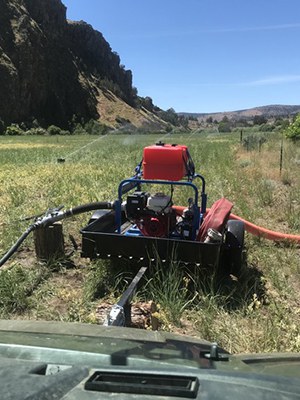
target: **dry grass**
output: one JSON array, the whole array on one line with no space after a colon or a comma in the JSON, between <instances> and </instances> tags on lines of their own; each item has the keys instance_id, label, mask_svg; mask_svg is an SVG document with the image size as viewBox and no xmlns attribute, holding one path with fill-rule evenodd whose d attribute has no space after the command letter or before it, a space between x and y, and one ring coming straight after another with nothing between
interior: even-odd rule
<instances>
[{"instance_id":1,"label":"dry grass","mask_svg":"<svg viewBox=\"0 0 300 400\"><path fill-rule=\"evenodd\" d=\"M152 113L144 109L138 110L133 108L123 101L113 93L108 90L98 90L98 98L97 96L98 104L97 108L101 118L101 122L113 128L118 128L119 125L118 120L123 119L124 121L128 121L128 129L137 128L142 128L146 129L148 125L159 130L163 129L167 126L166 122L160 119ZM126 126L122 129L126 131Z\"/></svg>"}]
</instances>

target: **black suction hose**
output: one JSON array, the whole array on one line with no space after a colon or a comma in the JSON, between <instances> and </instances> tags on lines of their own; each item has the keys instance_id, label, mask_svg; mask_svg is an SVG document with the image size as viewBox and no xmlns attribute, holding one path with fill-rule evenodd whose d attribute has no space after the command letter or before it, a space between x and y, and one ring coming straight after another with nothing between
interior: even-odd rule
<instances>
[{"instance_id":1,"label":"black suction hose","mask_svg":"<svg viewBox=\"0 0 300 400\"><path fill-rule=\"evenodd\" d=\"M22 243L26 238L35 228L34 224L27 229L17 241L3 257L1 258L0 263L0 267L2 267L7 260L14 254Z\"/></svg>"},{"instance_id":2,"label":"black suction hose","mask_svg":"<svg viewBox=\"0 0 300 400\"><path fill-rule=\"evenodd\" d=\"M1 268L6 262L17 250L22 243L27 237L31 232L41 227L44 227L53 224L53 223L72 216L91 211L101 209L113 209L114 207L113 203L109 202L95 202L78 206L70 209L63 212L56 211L52 211L36 221L34 224L30 225L27 229L5 255L1 258L0 263Z\"/></svg>"},{"instance_id":3,"label":"black suction hose","mask_svg":"<svg viewBox=\"0 0 300 400\"><path fill-rule=\"evenodd\" d=\"M95 203L90 203L78 206L73 208L66 211L65 212L65 217L68 217L95 210L102 209L111 209L113 208L113 204L110 202L93 202Z\"/></svg>"}]
</instances>

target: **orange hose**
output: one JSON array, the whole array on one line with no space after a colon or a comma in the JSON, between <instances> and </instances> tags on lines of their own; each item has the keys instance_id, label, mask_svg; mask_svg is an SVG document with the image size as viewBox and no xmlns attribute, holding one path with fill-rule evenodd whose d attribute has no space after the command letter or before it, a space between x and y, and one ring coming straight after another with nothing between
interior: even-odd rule
<instances>
[{"instance_id":1,"label":"orange hose","mask_svg":"<svg viewBox=\"0 0 300 400\"><path fill-rule=\"evenodd\" d=\"M230 214L230 218L233 219L243 221L245 225L245 230L250 233L256 236L262 237L269 240L278 241L282 241L284 240L296 242L300 244L300 235L296 235L283 233L270 230L256 225L239 217L234 214Z\"/></svg>"},{"instance_id":2,"label":"orange hose","mask_svg":"<svg viewBox=\"0 0 300 400\"><path fill-rule=\"evenodd\" d=\"M300 235L296 235L283 233L270 230L256 225L236 215L231 213L229 219L239 220L243 222L244 222L246 231L256 236L265 238L266 239L276 241L285 241L283 240L292 241L300 244ZM180 206L174 206L171 208L175 209L176 213L180 215L181 215L183 211L186 207ZM205 211L207 212L210 210L208 209Z\"/></svg>"}]
</instances>

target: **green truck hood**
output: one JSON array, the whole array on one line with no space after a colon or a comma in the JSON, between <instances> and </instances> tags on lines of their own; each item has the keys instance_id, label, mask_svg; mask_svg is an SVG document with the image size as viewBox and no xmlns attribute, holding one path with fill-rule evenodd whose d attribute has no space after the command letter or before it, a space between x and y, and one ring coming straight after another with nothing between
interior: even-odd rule
<instances>
[{"instance_id":1,"label":"green truck hood","mask_svg":"<svg viewBox=\"0 0 300 400\"><path fill-rule=\"evenodd\" d=\"M230 399L249 398L278 399L300 398L300 354L276 354L232 355L215 345L203 340L164 332L102 326L87 324L33 321L0 320L0 388L1 398L10 399L43 399L76 399L105 398L115 395L117 399L149 398L154 399L183 398L227 398L227 393ZM189 388L193 388L194 392L188 392ZM214 397L202 397L209 394Z\"/></svg>"},{"instance_id":2,"label":"green truck hood","mask_svg":"<svg viewBox=\"0 0 300 400\"><path fill-rule=\"evenodd\" d=\"M77 352L81 352L80 363L101 361L111 365L116 361L119 365L137 364L162 366L179 365L188 368L211 368L223 370L246 371L300 377L300 354L282 353L231 355L223 349L219 348L220 360L210 360L211 342L183 335L178 335L166 332L141 330L129 328L107 327L91 324L51 322L43 321L0 320L0 355L14 357L18 351L22 352L22 357L34 360L39 358L42 351L53 363L62 353L65 360L77 356ZM26 354L23 349L27 349Z\"/></svg>"}]
</instances>

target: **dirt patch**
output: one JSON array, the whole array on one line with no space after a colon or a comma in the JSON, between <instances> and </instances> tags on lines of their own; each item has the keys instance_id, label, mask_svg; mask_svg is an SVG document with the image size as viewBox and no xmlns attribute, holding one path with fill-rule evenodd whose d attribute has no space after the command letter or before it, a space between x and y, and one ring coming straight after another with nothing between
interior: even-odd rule
<instances>
[{"instance_id":1,"label":"dirt patch","mask_svg":"<svg viewBox=\"0 0 300 400\"><path fill-rule=\"evenodd\" d=\"M159 329L159 321L156 315L157 311L156 305L152 302L136 302L131 304L131 320L130 327L134 328L143 329L150 329L155 330ZM114 304L115 303L109 302L105 302L98 305L96 309L96 317L99 324L103 325L106 321L110 311Z\"/></svg>"}]
</instances>

